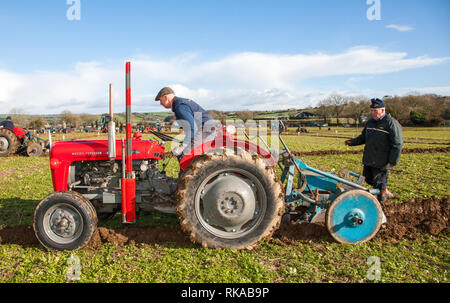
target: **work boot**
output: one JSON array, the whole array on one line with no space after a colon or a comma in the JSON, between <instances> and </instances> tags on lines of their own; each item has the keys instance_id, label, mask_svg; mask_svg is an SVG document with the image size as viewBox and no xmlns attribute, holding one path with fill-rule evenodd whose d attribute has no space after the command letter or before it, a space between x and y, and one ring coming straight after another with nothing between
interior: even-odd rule
<instances>
[{"instance_id":1,"label":"work boot","mask_svg":"<svg viewBox=\"0 0 450 303\"><path fill-rule=\"evenodd\" d=\"M384 202L388 200L390 200L394 198L394 196L389 190L385 189L386 190L382 190L379 196L379 198L380 202Z\"/></svg>"}]
</instances>

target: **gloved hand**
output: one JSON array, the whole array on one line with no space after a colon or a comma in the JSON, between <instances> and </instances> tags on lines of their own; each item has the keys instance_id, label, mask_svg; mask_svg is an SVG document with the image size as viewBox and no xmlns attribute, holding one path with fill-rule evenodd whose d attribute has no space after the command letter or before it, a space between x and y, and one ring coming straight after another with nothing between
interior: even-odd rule
<instances>
[{"instance_id":1,"label":"gloved hand","mask_svg":"<svg viewBox=\"0 0 450 303\"><path fill-rule=\"evenodd\" d=\"M173 153L171 154L173 154L178 157L178 156L182 154L183 150L187 147L185 146L187 145L181 144L180 145L173 148L171 152Z\"/></svg>"},{"instance_id":2,"label":"gloved hand","mask_svg":"<svg viewBox=\"0 0 450 303\"><path fill-rule=\"evenodd\" d=\"M351 140L346 140L345 143L346 144L344 145L351 146Z\"/></svg>"}]
</instances>

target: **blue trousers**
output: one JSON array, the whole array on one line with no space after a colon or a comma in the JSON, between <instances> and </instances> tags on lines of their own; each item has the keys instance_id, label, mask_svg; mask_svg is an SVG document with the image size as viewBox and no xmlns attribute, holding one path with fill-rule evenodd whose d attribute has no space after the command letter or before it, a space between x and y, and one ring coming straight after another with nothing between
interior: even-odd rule
<instances>
[{"instance_id":1,"label":"blue trousers","mask_svg":"<svg viewBox=\"0 0 450 303\"><path fill-rule=\"evenodd\" d=\"M383 190L387 189L388 177L388 171L378 168L364 165L363 174L367 183L375 188L382 190Z\"/></svg>"}]
</instances>

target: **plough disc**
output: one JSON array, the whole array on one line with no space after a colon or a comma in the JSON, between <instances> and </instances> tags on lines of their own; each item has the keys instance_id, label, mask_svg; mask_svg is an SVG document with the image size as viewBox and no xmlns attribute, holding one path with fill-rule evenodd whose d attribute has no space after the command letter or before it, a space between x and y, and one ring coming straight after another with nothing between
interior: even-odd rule
<instances>
[{"instance_id":1,"label":"plough disc","mask_svg":"<svg viewBox=\"0 0 450 303\"><path fill-rule=\"evenodd\" d=\"M41 145L37 143L33 143L29 144L26 151L28 156L31 157L38 157L42 154L43 150Z\"/></svg>"},{"instance_id":2,"label":"plough disc","mask_svg":"<svg viewBox=\"0 0 450 303\"><path fill-rule=\"evenodd\" d=\"M383 221L383 212L380 204L376 198L369 193L362 190L351 190L344 193L335 198L327 210L326 217L326 226L331 236L338 242L348 244L360 243L368 241L374 237L378 231Z\"/></svg>"}]
</instances>

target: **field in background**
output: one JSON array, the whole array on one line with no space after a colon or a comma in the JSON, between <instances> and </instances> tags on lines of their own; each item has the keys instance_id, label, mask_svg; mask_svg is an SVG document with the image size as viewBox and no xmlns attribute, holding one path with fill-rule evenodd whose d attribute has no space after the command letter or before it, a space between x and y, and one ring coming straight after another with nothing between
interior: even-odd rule
<instances>
[{"instance_id":1,"label":"field in background","mask_svg":"<svg viewBox=\"0 0 450 303\"><path fill-rule=\"evenodd\" d=\"M73 252L48 252L36 243L31 227L34 210L39 201L53 191L47 157L31 158L16 156L0 159L0 282L67 282L68 259L74 256L80 259L80 282L321 282L448 282L450 241L447 233L436 236L421 233L413 239L389 240L378 237L368 243L352 246L334 243L325 235L314 237L276 237L262 244L254 251L206 250L190 242L180 231L176 217L157 213L140 213L137 225L149 237L134 236L122 229L119 216L98 224L100 228L116 230L119 241L121 233L134 241L99 242L96 246ZM405 153L390 177L390 188L396 195L394 202L400 204L411 198L450 197L450 153L430 151ZM311 127L309 133L297 135L294 128L282 137L293 151L307 154L301 157L309 165L325 171L337 171L342 168L362 172L361 154L345 154L363 147L348 147L343 144L345 139L359 134L352 128L323 128ZM450 128L404 128L405 149L423 149L446 148L450 147ZM88 133L72 133L63 135L65 140L84 138L106 138L106 134ZM377 281L371 276L372 264L368 261L370 257L380 258L381 273ZM169 175L176 176L179 168L176 160L172 159L168 168ZM341 154L315 155L315 151L341 150ZM62 134L57 134L53 139L57 141L62 139ZM10 230L17 232L17 237L11 236ZM145 133L144 139L152 137Z\"/></svg>"}]
</instances>

